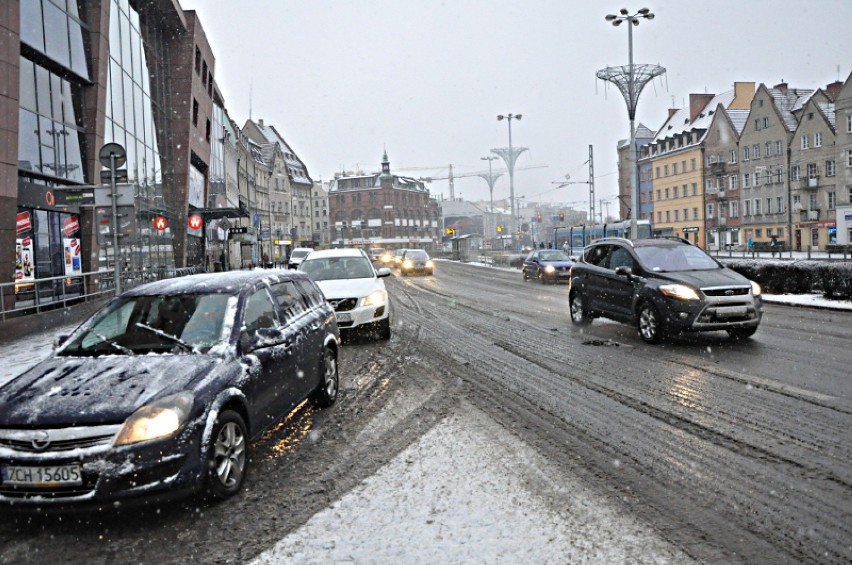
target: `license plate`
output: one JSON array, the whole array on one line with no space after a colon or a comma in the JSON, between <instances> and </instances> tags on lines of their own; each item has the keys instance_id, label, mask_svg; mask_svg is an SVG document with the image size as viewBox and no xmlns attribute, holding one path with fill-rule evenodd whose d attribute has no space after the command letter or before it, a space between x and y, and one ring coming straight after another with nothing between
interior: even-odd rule
<instances>
[{"instance_id":1,"label":"license plate","mask_svg":"<svg viewBox=\"0 0 852 565\"><path fill-rule=\"evenodd\" d=\"M716 309L716 316L719 318L744 317L747 313L747 307L743 306L736 306L734 307L724 307Z\"/></svg>"},{"instance_id":2,"label":"license plate","mask_svg":"<svg viewBox=\"0 0 852 565\"><path fill-rule=\"evenodd\" d=\"M352 321L351 315L352 314L348 313L343 312L345 313L335 313L336 318L338 322L348 322Z\"/></svg>"},{"instance_id":3,"label":"license plate","mask_svg":"<svg viewBox=\"0 0 852 565\"><path fill-rule=\"evenodd\" d=\"M14 486L43 487L74 486L82 485L82 478L81 469L78 464L59 466L10 466L5 465L0 468L2 475L2 484Z\"/></svg>"}]
</instances>

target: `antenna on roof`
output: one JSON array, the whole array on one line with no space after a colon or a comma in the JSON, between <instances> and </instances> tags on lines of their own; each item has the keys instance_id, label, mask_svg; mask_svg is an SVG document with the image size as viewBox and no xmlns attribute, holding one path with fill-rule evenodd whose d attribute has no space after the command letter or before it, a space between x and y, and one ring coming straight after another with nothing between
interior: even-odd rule
<instances>
[{"instance_id":1,"label":"antenna on roof","mask_svg":"<svg viewBox=\"0 0 852 565\"><path fill-rule=\"evenodd\" d=\"M249 120L253 119L252 118L252 105L253 85L253 79L250 83L249 104Z\"/></svg>"}]
</instances>

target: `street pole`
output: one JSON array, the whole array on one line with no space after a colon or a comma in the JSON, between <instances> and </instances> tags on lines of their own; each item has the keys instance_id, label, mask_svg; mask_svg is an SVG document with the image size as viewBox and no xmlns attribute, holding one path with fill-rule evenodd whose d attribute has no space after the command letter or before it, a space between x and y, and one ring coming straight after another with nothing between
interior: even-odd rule
<instances>
[{"instance_id":1,"label":"street pole","mask_svg":"<svg viewBox=\"0 0 852 565\"><path fill-rule=\"evenodd\" d=\"M524 152L527 148L522 147L515 151L512 144L512 136L511 123L512 119L521 120L522 114L508 114L506 115L498 115L496 120L501 121L505 118L508 122L508 131L509 143L508 152L503 149L492 149L492 151L502 157L506 163L509 171L510 185L510 212L509 219L510 239L513 252L516 246L515 211L514 180L514 166L518 155Z\"/></svg>"},{"instance_id":2,"label":"street pole","mask_svg":"<svg viewBox=\"0 0 852 565\"><path fill-rule=\"evenodd\" d=\"M117 296L121 293L120 274L119 251L118 242L119 238L118 233L119 226L118 222L116 180L116 157L115 153L110 153L110 167L111 189L112 223L112 232L114 263L114 277L115 295Z\"/></svg>"}]
</instances>

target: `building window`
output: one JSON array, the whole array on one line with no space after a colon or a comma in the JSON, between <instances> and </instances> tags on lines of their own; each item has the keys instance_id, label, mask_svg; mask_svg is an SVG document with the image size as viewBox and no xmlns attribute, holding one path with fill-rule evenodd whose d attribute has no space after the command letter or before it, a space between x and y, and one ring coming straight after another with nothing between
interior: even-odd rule
<instances>
[{"instance_id":1,"label":"building window","mask_svg":"<svg viewBox=\"0 0 852 565\"><path fill-rule=\"evenodd\" d=\"M765 145L765 157L767 157L767 158L772 156L772 150L771 152L772 147L770 142L766 142Z\"/></svg>"},{"instance_id":2,"label":"building window","mask_svg":"<svg viewBox=\"0 0 852 565\"><path fill-rule=\"evenodd\" d=\"M697 159L693 158L691 160L691 170L694 171L696 170L696 160Z\"/></svg>"},{"instance_id":3,"label":"building window","mask_svg":"<svg viewBox=\"0 0 852 565\"><path fill-rule=\"evenodd\" d=\"M792 181L796 181L800 180L800 166L798 165L794 165L791 170L791 179ZM852 153L852 151L849 152Z\"/></svg>"},{"instance_id":4,"label":"building window","mask_svg":"<svg viewBox=\"0 0 852 565\"><path fill-rule=\"evenodd\" d=\"M744 200L744 216L750 216L751 214L751 201L749 200Z\"/></svg>"},{"instance_id":5,"label":"building window","mask_svg":"<svg viewBox=\"0 0 852 565\"><path fill-rule=\"evenodd\" d=\"M663 212L659 211L657 213L657 221L658 223L662 223L662 213Z\"/></svg>"},{"instance_id":6,"label":"building window","mask_svg":"<svg viewBox=\"0 0 852 565\"><path fill-rule=\"evenodd\" d=\"M661 177L660 172L660 168L658 165L656 168L656 178L660 178Z\"/></svg>"},{"instance_id":7,"label":"building window","mask_svg":"<svg viewBox=\"0 0 852 565\"><path fill-rule=\"evenodd\" d=\"M687 171L686 160L683 160L681 164L681 171L684 173L688 172Z\"/></svg>"},{"instance_id":8,"label":"building window","mask_svg":"<svg viewBox=\"0 0 852 565\"><path fill-rule=\"evenodd\" d=\"M200 50L198 46L196 46L195 49L195 70L197 74L200 74L201 70L201 54Z\"/></svg>"},{"instance_id":9,"label":"building window","mask_svg":"<svg viewBox=\"0 0 852 565\"><path fill-rule=\"evenodd\" d=\"M760 129L760 119L758 118L754 120L755 124L755 130L759 131Z\"/></svg>"},{"instance_id":10,"label":"building window","mask_svg":"<svg viewBox=\"0 0 852 565\"><path fill-rule=\"evenodd\" d=\"M710 192L712 191L713 185L713 179L706 179L705 184L705 192L709 193Z\"/></svg>"},{"instance_id":11,"label":"building window","mask_svg":"<svg viewBox=\"0 0 852 565\"><path fill-rule=\"evenodd\" d=\"M199 105L197 100L193 99L192 110L192 122L195 127L197 127L198 123Z\"/></svg>"},{"instance_id":12,"label":"building window","mask_svg":"<svg viewBox=\"0 0 852 565\"><path fill-rule=\"evenodd\" d=\"M737 154L736 150L731 150L730 152L730 156L729 163L733 164L737 162Z\"/></svg>"},{"instance_id":13,"label":"building window","mask_svg":"<svg viewBox=\"0 0 852 565\"><path fill-rule=\"evenodd\" d=\"M768 124L768 117L764 117L763 120L763 128L765 129L769 127Z\"/></svg>"},{"instance_id":14,"label":"building window","mask_svg":"<svg viewBox=\"0 0 852 565\"><path fill-rule=\"evenodd\" d=\"M208 74L208 69L206 61L203 61L202 66L202 83L205 87L207 86Z\"/></svg>"},{"instance_id":15,"label":"building window","mask_svg":"<svg viewBox=\"0 0 852 565\"><path fill-rule=\"evenodd\" d=\"M818 206L817 195L816 193L813 193L809 194L809 210L818 210L819 208Z\"/></svg>"},{"instance_id":16,"label":"building window","mask_svg":"<svg viewBox=\"0 0 852 565\"><path fill-rule=\"evenodd\" d=\"M666 217L666 223L668 223L671 221L670 216L670 211L667 210L665 213Z\"/></svg>"},{"instance_id":17,"label":"building window","mask_svg":"<svg viewBox=\"0 0 852 565\"><path fill-rule=\"evenodd\" d=\"M667 188L665 190L665 198L667 201L670 197L670 190L671 189Z\"/></svg>"},{"instance_id":18,"label":"building window","mask_svg":"<svg viewBox=\"0 0 852 565\"><path fill-rule=\"evenodd\" d=\"M783 175L783 168L779 166L780 167L777 167L775 175L776 175L776 183L782 183Z\"/></svg>"},{"instance_id":19,"label":"building window","mask_svg":"<svg viewBox=\"0 0 852 565\"><path fill-rule=\"evenodd\" d=\"M669 176L669 165L667 164L665 165L664 166L664 174L666 177Z\"/></svg>"},{"instance_id":20,"label":"building window","mask_svg":"<svg viewBox=\"0 0 852 565\"><path fill-rule=\"evenodd\" d=\"M692 196L696 196L697 194L697 183L692 183Z\"/></svg>"},{"instance_id":21,"label":"building window","mask_svg":"<svg viewBox=\"0 0 852 565\"><path fill-rule=\"evenodd\" d=\"M713 219L714 217L714 204L710 203L711 204L707 204L707 218L709 219Z\"/></svg>"},{"instance_id":22,"label":"building window","mask_svg":"<svg viewBox=\"0 0 852 565\"><path fill-rule=\"evenodd\" d=\"M684 208L683 211L683 216L684 220L687 220L688 218L688 208Z\"/></svg>"},{"instance_id":23,"label":"building window","mask_svg":"<svg viewBox=\"0 0 852 565\"><path fill-rule=\"evenodd\" d=\"M846 151L847 163L847 167L852 167L852 149L847 149Z\"/></svg>"},{"instance_id":24,"label":"building window","mask_svg":"<svg viewBox=\"0 0 852 565\"><path fill-rule=\"evenodd\" d=\"M673 189L673 196L674 198L678 198L679 189L676 185Z\"/></svg>"},{"instance_id":25,"label":"building window","mask_svg":"<svg viewBox=\"0 0 852 565\"><path fill-rule=\"evenodd\" d=\"M754 199L754 215L760 215L761 213L761 203L760 199L755 198L757 199Z\"/></svg>"},{"instance_id":26,"label":"building window","mask_svg":"<svg viewBox=\"0 0 852 565\"><path fill-rule=\"evenodd\" d=\"M835 176L836 172L836 166L834 160L826 160L825 165L826 177L831 177Z\"/></svg>"},{"instance_id":27,"label":"building window","mask_svg":"<svg viewBox=\"0 0 852 565\"><path fill-rule=\"evenodd\" d=\"M731 201L729 204L729 217L732 218L737 218L738 216L738 202L736 201Z\"/></svg>"},{"instance_id":28,"label":"building window","mask_svg":"<svg viewBox=\"0 0 852 565\"><path fill-rule=\"evenodd\" d=\"M771 203L772 205L772 200L769 196L765 199L766 209L766 214L772 214L772 208Z\"/></svg>"},{"instance_id":29,"label":"building window","mask_svg":"<svg viewBox=\"0 0 852 565\"><path fill-rule=\"evenodd\" d=\"M762 236L762 229L760 228L756 228L755 233L755 237L757 238L761 238Z\"/></svg>"},{"instance_id":30,"label":"building window","mask_svg":"<svg viewBox=\"0 0 852 565\"><path fill-rule=\"evenodd\" d=\"M821 147L822 145L822 136L821 132L816 132L814 135L814 146L817 147Z\"/></svg>"},{"instance_id":31,"label":"building window","mask_svg":"<svg viewBox=\"0 0 852 565\"><path fill-rule=\"evenodd\" d=\"M729 189L732 190L737 190L738 188L738 176L732 174L729 178Z\"/></svg>"},{"instance_id":32,"label":"building window","mask_svg":"<svg viewBox=\"0 0 852 565\"><path fill-rule=\"evenodd\" d=\"M817 165L814 163L809 163L808 162L807 167L808 178L811 179L817 178Z\"/></svg>"},{"instance_id":33,"label":"building window","mask_svg":"<svg viewBox=\"0 0 852 565\"><path fill-rule=\"evenodd\" d=\"M661 199L661 189L657 189L657 201L660 201Z\"/></svg>"},{"instance_id":34,"label":"building window","mask_svg":"<svg viewBox=\"0 0 852 565\"><path fill-rule=\"evenodd\" d=\"M795 195L793 195L793 202L792 200L795 209L796 204L797 205L801 206L801 195L797 194Z\"/></svg>"},{"instance_id":35,"label":"building window","mask_svg":"<svg viewBox=\"0 0 852 565\"><path fill-rule=\"evenodd\" d=\"M751 184L750 183L751 179L751 175L748 173L744 173L743 176L743 188L750 188Z\"/></svg>"},{"instance_id":36,"label":"building window","mask_svg":"<svg viewBox=\"0 0 852 565\"><path fill-rule=\"evenodd\" d=\"M803 135L801 138L801 149L805 150L809 148L809 139L808 135Z\"/></svg>"},{"instance_id":37,"label":"building window","mask_svg":"<svg viewBox=\"0 0 852 565\"><path fill-rule=\"evenodd\" d=\"M208 118L208 120L206 120L206 141L209 143L211 140L211 122Z\"/></svg>"},{"instance_id":38,"label":"building window","mask_svg":"<svg viewBox=\"0 0 852 565\"><path fill-rule=\"evenodd\" d=\"M783 155L783 145L781 141L776 141L775 144L775 154L779 156Z\"/></svg>"},{"instance_id":39,"label":"building window","mask_svg":"<svg viewBox=\"0 0 852 565\"><path fill-rule=\"evenodd\" d=\"M673 163L672 165L673 169L673 175L677 175L678 173L678 165L677 163Z\"/></svg>"},{"instance_id":40,"label":"building window","mask_svg":"<svg viewBox=\"0 0 852 565\"><path fill-rule=\"evenodd\" d=\"M831 192L827 192L827 206L829 210L834 210L836 206L836 193L833 191L829 191Z\"/></svg>"},{"instance_id":41,"label":"building window","mask_svg":"<svg viewBox=\"0 0 852 565\"><path fill-rule=\"evenodd\" d=\"M674 221L676 222L680 220L680 214L679 210L674 210Z\"/></svg>"},{"instance_id":42,"label":"building window","mask_svg":"<svg viewBox=\"0 0 852 565\"><path fill-rule=\"evenodd\" d=\"M775 205L776 213L784 213L783 197L777 195L776 200L776 207Z\"/></svg>"},{"instance_id":43,"label":"building window","mask_svg":"<svg viewBox=\"0 0 852 565\"><path fill-rule=\"evenodd\" d=\"M759 144L755 144L753 148L753 158L758 160L761 156L760 151L760 146Z\"/></svg>"},{"instance_id":44,"label":"building window","mask_svg":"<svg viewBox=\"0 0 852 565\"><path fill-rule=\"evenodd\" d=\"M760 184L761 179L760 170L756 170L754 174L754 179L753 177L755 187L759 186ZM760 169L759 166L758 169Z\"/></svg>"},{"instance_id":45,"label":"building window","mask_svg":"<svg viewBox=\"0 0 852 565\"><path fill-rule=\"evenodd\" d=\"M743 161L749 161L750 159L750 147L746 146L742 148L743 154Z\"/></svg>"}]
</instances>

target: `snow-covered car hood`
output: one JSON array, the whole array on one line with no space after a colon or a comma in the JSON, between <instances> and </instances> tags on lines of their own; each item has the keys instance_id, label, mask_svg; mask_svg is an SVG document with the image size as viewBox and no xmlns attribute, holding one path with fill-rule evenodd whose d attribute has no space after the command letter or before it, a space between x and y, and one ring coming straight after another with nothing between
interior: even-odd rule
<instances>
[{"instance_id":1,"label":"snow-covered car hood","mask_svg":"<svg viewBox=\"0 0 852 565\"><path fill-rule=\"evenodd\" d=\"M385 290L384 282L378 278L365 278L363 279L352 279L330 280L316 281L318 285L328 300L346 298L358 298L367 296L377 290Z\"/></svg>"},{"instance_id":2,"label":"snow-covered car hood","mask_svg":"<svg viewBox=\"0 0 852 565\"><path fill-rule=\"evenodd\" d=\"M223 362L221 358L210 355L151 355L131 356L106 355L98 357L69 357L51 356L21 375L7 382L0 390L0 426L19 426L37 423L41 426L119 423L138 408L156 398L166 396L187 389L193 380L216 370L216 365Z\"/></svg>"},{"instance_id":3,"label":"snow-covered car hood","mask_svg":"<svg viewBox=\"0 0 852 565\"><path fill-rule=\"evenodd\" d=\"M557 268L562 268L560 267L568 268L572 267L575 262L568 260L540 260L541 264L546 266L551 265Z\"/></svg>"},{"instance_id":4,"label":"snow-covered car hood","mask_svg":"<svg viewBox=\"0 0 852 565\"><path fill-rule=\"evenodd\" d=\"M722 286L750 286L749 280L732 269L724 268L722 269L691 271L684 271L662 272L657 274L662 278L690 285L695 288L704 288Z\"/></svg>"}]
</instances>

